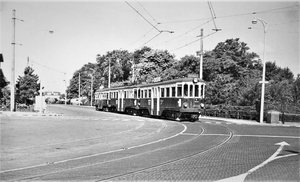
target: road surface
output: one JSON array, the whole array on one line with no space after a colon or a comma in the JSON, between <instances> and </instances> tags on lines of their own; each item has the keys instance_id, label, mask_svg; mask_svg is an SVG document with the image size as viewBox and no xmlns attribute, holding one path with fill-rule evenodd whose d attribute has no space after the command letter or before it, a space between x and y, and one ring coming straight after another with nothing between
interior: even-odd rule
<instances>
[{"instance_id":1,"label":"road surface","mask_svg":"<svg viewBox=\"0 0 300 182\"><path fill-rule=\"evenodd\" d=\"M1 169L0 173L1 181L44 181L48 180L59 181L148 181L300 181L299 172L299 128L293 127L257 125L248 125L203 119L197 122L181 122L95 111L94 108L73 106L54 105L48 107L49 111L63 115L54 117L36 116L29 117L9 116L1 115Z\"/></svg>"}]
</instances>

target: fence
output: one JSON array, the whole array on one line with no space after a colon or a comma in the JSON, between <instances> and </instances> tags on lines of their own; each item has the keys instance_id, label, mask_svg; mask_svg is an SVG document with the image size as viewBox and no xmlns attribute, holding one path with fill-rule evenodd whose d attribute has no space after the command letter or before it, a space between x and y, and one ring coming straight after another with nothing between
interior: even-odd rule
<instances>
[{"instance_id":1,"label":"fence","mask_svg":"<svg viewBox=\"0 0 300 182\"><path fill-rule=\"evenodd\" d=\"M203 115L207 116L218 117L228 118L241 119L254 120L258 120L259 116L257 112L255 111L251 111L233 110L227 110L209 109L205 109Z\"/></svg>"}]
</instances>

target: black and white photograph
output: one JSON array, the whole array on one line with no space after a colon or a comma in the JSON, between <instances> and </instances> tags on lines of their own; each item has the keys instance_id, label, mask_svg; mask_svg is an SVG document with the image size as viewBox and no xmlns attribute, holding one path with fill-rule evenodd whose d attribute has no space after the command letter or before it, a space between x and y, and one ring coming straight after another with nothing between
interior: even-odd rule
<instances>
[{"instance_id":1,"label":"black and white photograph","mask_svg":"<svg viewBox=\"0 0 300 182\"><path fill-rule=\"evenodd\" d=\"M151 0L132 1L108 0L75 1L71 0L0 0L0 181L59 181L97 182L104 181L163 182L300 182L300 176L300 31L300 0L280 1L213 1L193 0L189 1Z\"/></svg>"}]
</instances>

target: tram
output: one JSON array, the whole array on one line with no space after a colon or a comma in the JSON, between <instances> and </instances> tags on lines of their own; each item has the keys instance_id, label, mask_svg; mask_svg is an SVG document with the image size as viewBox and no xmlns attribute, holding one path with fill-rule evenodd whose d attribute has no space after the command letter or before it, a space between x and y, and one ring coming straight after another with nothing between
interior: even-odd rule
<instances>
[{"instance_id":1,"label":"tram","mask_svg":"<svg viewBox=\"0 0 300 182\"><path fill-rule=\"evenodd\" d=\"M188 77L186 78L181 78L172 80L155 82L155 83L135 85L128 85L117 87L100 89L95 92L96 111L97 110L116 112L122 112L133 115L149 115L178 121L189 120L196 121L203 110L204 105L205 85L204 81L196 77Z\"/></svg>"}]
</instances>

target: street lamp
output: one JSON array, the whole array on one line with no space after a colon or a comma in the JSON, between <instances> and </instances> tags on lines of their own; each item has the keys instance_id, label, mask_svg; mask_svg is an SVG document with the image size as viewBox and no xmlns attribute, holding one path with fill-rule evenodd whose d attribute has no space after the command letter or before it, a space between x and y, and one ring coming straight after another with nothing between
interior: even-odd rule
<instances>
[{"instance_id":1,"label":"street lamp","mask_svg":"<svg viewBox=\"0 0 300 182\"><path fill-rule=\"evenodd\" d=\"M64 73L64 75L65 79L63 80L65 83L65 105L67 105L67 84L66 77L66 73Z\"/></svg>"},{"instance_id":2,"label":"street lamp","mask_svg":"<svg viewBox=\"0 0 300 182\"><path fill-rule=\"evenodd\" d=\"M260 21L262 24L264 28L264 40L263 57L263 70L262 81L259 82L262 83L262 88L261 99L260 116L260 123L263 123L264 106L264 102L265 88L265 83L268 83L265 80L266 65L265 56L265 52L266 38L267 26L268 26L267 22L266 22L263 20L259 18L255 18L252 20L252 24L257 24L257 21Z\"/></svg>"},{"instance_id":3,"label":"street lamp","mask_svg":"<svg viewBox=\"0 0 300 182\"><path fill-rule=\"evenodd\" d=\"M93 76L95 72L95 69L90 68L90 70L93 72L90 74L91 78L91 106L92 108L93 98L93 80L94 76Z\"/></svg>"},{"instance_id":4,"label":"street lamp","mask_svg":"<svg viewBox=\"0 0 300 182\"><path fill-rule=\"evenodd\" d=\"M80 105L81 100L80 97L80 71L79 73L79 107Z\"/></svg>"}]
</instances>

